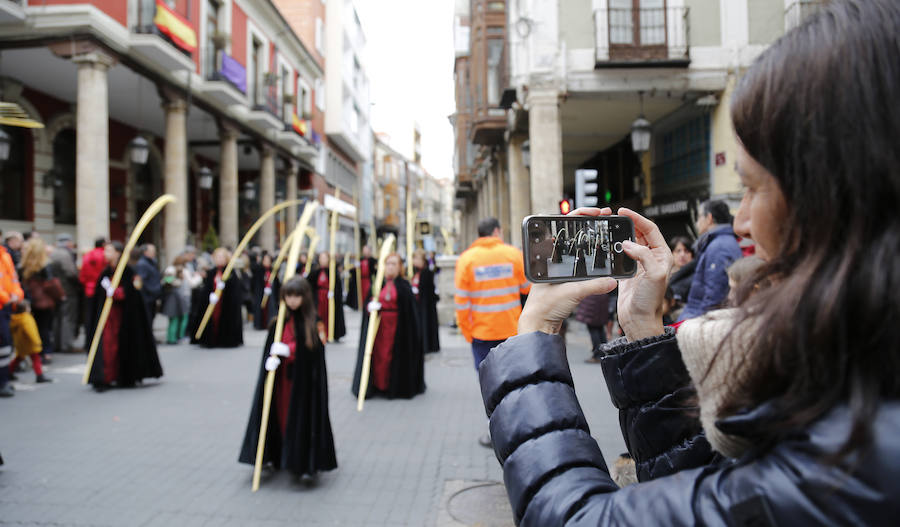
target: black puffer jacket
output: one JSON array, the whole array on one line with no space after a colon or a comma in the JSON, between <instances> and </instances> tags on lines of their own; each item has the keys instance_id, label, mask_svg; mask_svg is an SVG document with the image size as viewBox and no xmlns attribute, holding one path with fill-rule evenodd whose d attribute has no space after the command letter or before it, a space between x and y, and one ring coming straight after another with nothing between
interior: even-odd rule
<instances>
[{"instance_id":1,"label":"black puffer jacket","mask_svg":"<svg viewBox=\"0 0 900 527\"><path fill-rule=\"evenodd\" d=\"M900 401L883 402L873 426L874 442L851 475L821 462L822 455L835 452L850 431L851 416L845 407L835 408L816 424L785 439L767 450L751 451L738 460L721 460L702 467L688 468L704 458L696 419L681 409L665 412L667 395L660 398L655 408L646 403L658 395L663 384L674 394L683 388L670 378L686 381L683 364L670 377L659 373L680 356L673 334L609 350L605 373L613 399L622 406L621 419L629 447L642 465L644 482L619 489L611 479L596 441L592 438L577 400L561 337L537 332L513 337L493 350L480 367L482 394L490 420L494 449L504 469L504 479L517 525L546 527L560 525L895 525L900 514L900 416ZM768 405L762 405L751 412L719 421L718 427L731 434L751 435L756 423L767 417ZM678 452L684 437L692 437L695 443L688 456ZM648 482L646 478L665 473L671 474ZM632 408L651 408L646 416ZM672 431L666 447L663 430Z\"/></svg>"}]
</instances>

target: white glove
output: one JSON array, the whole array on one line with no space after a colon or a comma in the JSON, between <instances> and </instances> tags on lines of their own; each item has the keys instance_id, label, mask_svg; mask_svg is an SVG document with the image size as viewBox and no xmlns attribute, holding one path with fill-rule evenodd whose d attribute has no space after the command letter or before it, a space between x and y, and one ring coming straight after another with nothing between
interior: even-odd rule
<instances>
[{"instance_id":1,"label":"white glove","mask_svg":"<svg viewBox=\"0 0 900 527\"><path fill-rule=\"evenodd\" d=\"M286 357L290 357L290 349L288 345L282 342L274 342L270 347L270 355L275 356Z\"/></svg>"},{"instance_id":2,"label":"white glove","mask_svg":"<svg viewBox=\"0 0 900 527\"><path fill-rule=\"evenodd\" d=\"M105 290L107 297L113 297L116 289L112 287L111 281L108 276L102 279L100 283L101 287Z\"/></svg>"},{"instance_id":3,"label":"white glove","mask_svg":"<svg viewBox=\"0 0 900 527\"><path fill-rule=\"evenodd\" d=\"M211 292L209 296L209 302L211 305L215 305L217 303L219 299L218 295L214 292Z\"/></svg>"},{"instance_id":4,"label":"white glove","mask_svg":"<svg viewBox=\"0 0 900 527\"><path fill-rule=\"evenodd\" d=\"M377 301L370 301L368 305L368 311L371 313L378 311L382 308L382 305Z\"/></svg>"},{"instance_id":5,"label":"white glove","mask_svg":"<svg viewBox=\"0 0 900 527\"><path fill-rule=\"evenodd\" d=\"M223 280L219 279L217 279L216 282L216 289L222 291L220 290L224 290L225 286L225 282Z\"/></svg>"},{"instance_id":6,"label":"white glove","mask_svg":"<svg viewBox=\"0 0 900 527\"><path fill-rule=\"evenodd\" d=\"M277 356L269 356L266 361L265 366L266 371L273 371L277 369L281 362Z\"/></svg>"},{"instance_id":7,"label":"white glove","mask_svg":"<svg viewBox=\"0 0 900 527\"><path fill-rule=\"evenodd\" d=\"M264 295L269 296L270 296L272 292L272 288L267 286L267 287L264 288Z\"/></svg>"},{"instance_id":8,"label":"white glove","mask_svg":"<svg viewBox=\"0 0 900 527\"><path fill-rule=\"evenodd\" d=\"M329 291L327 297L329 299L335 298L334 297L334 293L333 291Z\"/></svg>"},{"instance_id":9,"label":"white glove","mask_svg":"<svg viewBox=\"0 0 900 527\"><path fill-rule=\"evenodd\" d=\"M419 291L418 287L414 286L413 285L412 290L413 294L418 294L419 292Z\"/></svg>"}]
</instances>

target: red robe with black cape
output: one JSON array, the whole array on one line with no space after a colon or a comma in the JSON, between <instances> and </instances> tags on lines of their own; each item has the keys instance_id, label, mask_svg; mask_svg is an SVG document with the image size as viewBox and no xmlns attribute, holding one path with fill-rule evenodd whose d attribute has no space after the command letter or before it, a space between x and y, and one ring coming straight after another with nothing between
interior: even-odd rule
<instances>
[{"instance_id":1,"label":"red robe with black cape","mask_svg":"<svg viewBox=\"0 0 900 527\"><path fill-rule=\"evenodd\" d=\"M397 295L396 303L397 315L397 323L391 348L391 357L388 390L381 391L376 388L372 378L374 371L370 372L367 397L378 394L384 395L388 398L403 398L408 399L426 391L424 376L424 358L415 298L409 283L400 276L393 281ZM370 314L365 310L363 315L357 362L351 389L353 394L358 396L359 386Z\"/></svg>"},{"instance_id":2,"label":"red robe with black cape","mask_svg":"<svg viewBox=\"0 0 900 527\"><path fill-rule=\"evenodd\" d=\"M316 304L317 311L319 318L325 325L327 332L328 318L328 301L327 294L329 290L329 269L327 268L316 268L312 269L307 279L313 291L313 298ZM334 294L335 303L333 336L334 340L338 340L346 334L346 330L343 309L343 290L342 281L338 275L335 281Z\"/></svg>"},{"instance_id":3,"label":"red robe with black cape","mask_svg":"<svg viewBox=\"0 0 900 527\"><path fill-rule=\"evenodd\" d=\"M267 430L263 462L271 462L275 468L285 468L297 476L335 469L337 465L332 431L328 409L327 375L324 348L316 335L313 350L304 345L300 323L292 317L284 323L286 338L282 338L292 348L292 357L281 359L281 364L276 371L275 383ZM275 325L273 320L263 351L253 403L239 458L240 463L255 464L262 413L263 391L267 374L265 364L274 337Z\"/></svg>"},{"instance_id":4,"label":"red robe with black cape","mask_svg":"<svg viewBox=\"0 0 900 527\"><path fill-rule=\"evenodd\" d=\"M121 387L129 387L145 378L160 378L163 374L153 335L141 294L134 286L135 271L130 266L126 266L115 294L113 303L92 364L89 382L95 386L107 386L114 382ZM99 276L93 301L93 326L95 327L106 298L105 293L99 282L105 277L112 279L115 270L108 266Z\"/></svg>"},{"instance_id":5,"label":"red robe with black cape","mask_svg":"<svg viewBox=\"0 0 900 527\"><path fill-rule=\"evenodd\" d=\"M208 348L224 348L237 347L243 345L243 328L242 307L244 292L240 279L233 272L227 281L205 329L199 340L193 339L193 335L197 330L192 331L192 341ZM221 274L222 269L211 269L207 273L204 283L205 296L196 298L202 308L199 312L202 316L209 304L209 296L215 289L216 276Z\"/></svg>"},{"instance_id":6,"label":"red robe with black cape","mask_svg":"<svg viewBox=\"0 0 900 527\"><path fill-rule=\"evenodd\" d=\"M436 308L439 297L435 292L434 274L427 265L422 269L417 269L414 279L413 290L416 296L417 307L420 324L423 350L427 353L440 351L438 318Z\"/></svg>"}]
</instances>

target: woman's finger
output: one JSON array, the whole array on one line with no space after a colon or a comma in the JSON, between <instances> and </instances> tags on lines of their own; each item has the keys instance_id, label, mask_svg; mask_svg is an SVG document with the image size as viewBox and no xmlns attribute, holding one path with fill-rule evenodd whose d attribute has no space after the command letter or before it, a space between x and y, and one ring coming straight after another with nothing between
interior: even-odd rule
<instances>
[{"instance_id":1,"label":"woman's finger","mask_svg":"<svg viewBox=\"0 0 900 527\"><path fill-rule=\"evenodd\" d=\"M618 209L618 214L629 217L633 222L635 226L636 234L640 233L651 248L667 246L664 238L655 223L639 214L629 209L623 207Z\"/></svg>"},{"instance_id":2,"label":"woman's finger","mask_svg":"<svg viewBox=\"0 0 900 527\"><path fill-rule=\"evenodd\" d=\"M623 244L623 248L626 254L638 262L642 266L649 277L654 278L665 276L668 272L665 262L661 262L652 252L648 247L626 240Z\"/></svg>"},{"instance_id":3,"label":"woman's finger","mask_svg":"<svg viewBox=\"0 0 900 527\"><path fill-rule=\"evenodd\" d=\"M609 207L600 208L588 207L581 207L571 211L570 211L568 215L596 216L605 215L611 215L613 210Z\"/></svg>"}]
</instances>

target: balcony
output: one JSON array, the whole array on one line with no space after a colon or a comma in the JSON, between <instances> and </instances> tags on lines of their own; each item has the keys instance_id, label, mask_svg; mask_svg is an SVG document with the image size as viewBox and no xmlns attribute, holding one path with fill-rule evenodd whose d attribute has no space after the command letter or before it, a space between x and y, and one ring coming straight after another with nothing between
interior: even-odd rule
<instances>
[{"instance_id":1,"label":"balcony","mask_svg":"<svg viewBox=\"0 0 900 527\"><path fill-rule=\"evenodd\" d=\"M594 14L595 38L595 68L624 67L686 67L690 64L689 43L689 9L685 7L668 7L664 8L617 8L595 9Z\"/></svg>"},{"instance_id":2,"label":"balcony","mask_svg":"<svg viewBox=\"0 0 900 527\"><path fill-rule=\"evenodd\" d=\"M264 128L271 129L277 136L277 133L284 130L284 122L281 117L275 88L274 84L264 82L257 84L251 95L252 99L251 110L246 119L253 124Z\"/></svg>"},{"instance_id":3,"label":"balcony","mask_svg":"<svg viewBox=\"0 0 900 527\"><path fill-rule=\"evenodd\" d=\"M823 0L798 0L789 5L785 11L785 31L788 31L798 26L807 18L821 9L825 3Z\"/></svg>"},{"instance_id":4,"label":"balcony","mask_svg":"<svg viewBox=\"0 0 900 527\"><path fill-rule=\"evenodd\" d=\"M141 0L139 4L137 22L132 28L133 33L130 40L131 47L138 54L168 70L194 70L194 64L191 57L197 46L196 34L188 22L178 14L164 5L158 4L152 0Z\"/></svg>"}]
</instances>

